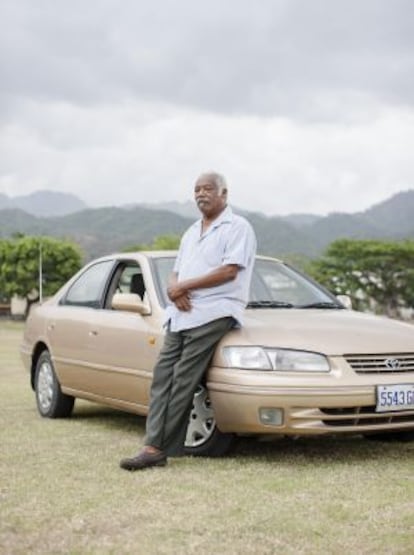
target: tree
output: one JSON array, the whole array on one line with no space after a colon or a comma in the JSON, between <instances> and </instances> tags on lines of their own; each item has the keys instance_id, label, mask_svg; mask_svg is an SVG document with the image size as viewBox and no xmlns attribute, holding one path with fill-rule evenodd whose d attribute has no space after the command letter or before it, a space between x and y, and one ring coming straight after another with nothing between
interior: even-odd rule
<instances>
[{"instance_id":1,"label":"tree","mask_svg":"<svg viewBox=\"0 0 414 555\"><path fill-rule=\"evenodd\" d=\"M39 301L39 277L40 257L42 260L42 289L45 296L53 295L81 266L82 258L79 247L72 242L45 237L17 236L13 238L0 240L0 290L4 296L10 298L17 295L27 300L27 314L32 303Z\"/></svg>"},{"instance_id":2,"label":"tree","mask_svg":"<svg viewBox=\"0 0 414 555\"><path fill-rule=\"evenodd\" d=\"M397 316L400 308L405 307L414 307L414 240L400 241L354 240L341 239L333 242L328 248L323 258L313 262L308 268L308 272L320 282L336 294L346 294L351 297L355 308L363 310L374 307L377 312L381 312L393 317Z\"/></svg>"},{"instance_id":3,"label":"tree","mask_svg":"<svg viewBox=\"0 0 414 555\"><path fill-rule=\"evenodd\" d=\"M130 252L146 250L177 250L179 246L180 242L180 236L172 234L168 235L162 235L155 237L152 244L144 245L146 244L138 244L129 246L124 248L122 252Z\"/></svg>"}]
</instances>

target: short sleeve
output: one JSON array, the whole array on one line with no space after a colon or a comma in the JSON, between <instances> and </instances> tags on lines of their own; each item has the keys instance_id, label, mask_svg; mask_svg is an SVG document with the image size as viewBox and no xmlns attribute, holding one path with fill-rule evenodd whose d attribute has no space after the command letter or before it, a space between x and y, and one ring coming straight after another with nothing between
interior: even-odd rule
<instances>
[{"instance_id":1,"label":"short sleeve","mask_svg":"<svg viewBox=\"0 0 414 555\"><path fill-rule=\"evenodd\" d=\"M225 246L222 264L224 265L235 264L242 268L246 268L251 262L255 255L257 244L255 234L249 222L243 218L239 217L233 223L229 232L228 239Z\"/></svg>"}]
</instances>

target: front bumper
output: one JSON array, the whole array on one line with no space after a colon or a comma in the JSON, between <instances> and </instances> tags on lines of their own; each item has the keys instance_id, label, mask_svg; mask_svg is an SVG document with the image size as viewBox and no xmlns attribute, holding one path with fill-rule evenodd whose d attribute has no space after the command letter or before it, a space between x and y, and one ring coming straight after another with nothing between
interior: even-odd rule
<instances>
[{"instance_id":1,"label":"front bumper","mask_svg":"<svg viewBox=\"0 0 414 555\"><path fill-rule=\"evenodd\" d=\"M414 409L396 412L376 412L376 385L387 383L414 382L414 375L400 377L392 376L370 377L360 378L347 369L338 367L328 375L298 376L277 375L273 372L255 372L214 367L209 374L208 387L218 428L223 432L246 434L316 435L349 433L374 433L414 429ZM264 422L260 415L261 409L280 409L282 416L282 424L271 424Z\"/></svg>"}]
</instances>

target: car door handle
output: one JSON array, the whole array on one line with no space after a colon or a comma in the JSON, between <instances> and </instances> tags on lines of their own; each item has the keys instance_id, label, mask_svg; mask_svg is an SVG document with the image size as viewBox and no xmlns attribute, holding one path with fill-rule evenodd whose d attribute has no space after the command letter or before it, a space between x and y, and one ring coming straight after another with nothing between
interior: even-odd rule
<instances>
[{"instance_id":1,"label":"car door handle","mask_svg":"<svg viewBox=\"0 0 414 555\"><path fill-rule=\"evenodd\" d=\"M53 331L55 327L55 323L51 323L53 324L49 324L47 327L48 332L49 331Z\"/></svg>"},{"instance_id":2,"label":"car door handle","mask_svg":"<svg viewBox=\"0 0 414 555\"><path fill-rule=\"evenodd\" d=\"M96 330L90 330L89 332L89 336L96 336L98 335L98 331Z\"/></svg>"}]
</instances>

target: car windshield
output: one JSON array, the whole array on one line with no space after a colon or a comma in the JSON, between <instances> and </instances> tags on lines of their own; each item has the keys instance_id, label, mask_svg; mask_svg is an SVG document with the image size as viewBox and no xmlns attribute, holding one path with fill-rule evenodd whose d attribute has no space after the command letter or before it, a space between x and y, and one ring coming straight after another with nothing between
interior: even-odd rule
<instances>
[{"instance_id":1,"label":"car windshield","mask_svg":"<svg viewBox=\"0 0 414 555\"><path fill-rule=\"evenodd\" d=\"M257 258L255 262L250 290L248 308L327 308L343 308L337 299L322 287L297 271L283 263L275 260L261 258ZM174 257L162 257L153 259L157 285L162 306L166 306L167 302L166 291L168 278L173 269Z\"/></svg>"}]
</instances>

